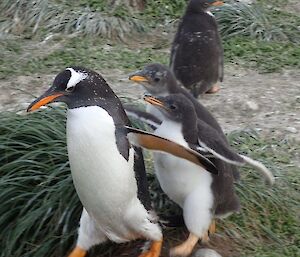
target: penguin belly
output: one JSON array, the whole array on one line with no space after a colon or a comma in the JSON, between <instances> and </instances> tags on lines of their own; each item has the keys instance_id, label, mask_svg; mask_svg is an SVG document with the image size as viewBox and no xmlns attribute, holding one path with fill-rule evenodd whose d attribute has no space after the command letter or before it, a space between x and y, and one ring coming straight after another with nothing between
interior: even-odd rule
<instances>
[{"instance_id":1,"label":"penguin belly","mask_svg":"<svg viewBox=\"0 0 300 257\"><path fill-rule=\"evenodd\" d=\"M165 153L154 153L154 165L157 177L164 192L175 202L182 207L187 197L193 192L199 188L201 188L201 198L207 199L209 206L213 206L213 195L211 187L212 181L212 176L205 169L187 161ZM189 147L183 136L181 130L181 125L172 121L165 120L155 132L155 134L166 138L187 147Z\"/></svg>"},{"instance_id":2,"label":"penguin belly","mask_svg":"<svg viewBox=\"0 0 300 257\"><path fill-rule=\"evenodd\" d=\"M99 229L111 240L117 242L124 242L139 237L134 229L134 221L130 220L131 216L135 212L137 216L147 219L147 212L137 197L137 184L133 169L134 161L134 149L130 149L128 162L119 152L116 144L115 127L112 117L103 109L97 106L91 106L89 107L82 107L68 110L67 121L67 138L68 152L74 186L83 205L89 214L96 222L99 226ZM136 219L136 223L140 222Z\"/></svg>"},{"instance_id":3,"label":"penguin belly","mask_svg":"<svg viewBox=\"0 0 300 257\"><path fill-rule=\"evenodd\" d=\"M209 200L209 206L213 206L213 197L211 189L212 178L210 174L202 168L195 165L179 158L166 154L158 153L154 153L154 163L155 171L161 187L165 193L169 196L169 198L175 202L183 208L186 198L192 193L199 188L201 187L202 197Z\"/></svg>"}]
</instances>

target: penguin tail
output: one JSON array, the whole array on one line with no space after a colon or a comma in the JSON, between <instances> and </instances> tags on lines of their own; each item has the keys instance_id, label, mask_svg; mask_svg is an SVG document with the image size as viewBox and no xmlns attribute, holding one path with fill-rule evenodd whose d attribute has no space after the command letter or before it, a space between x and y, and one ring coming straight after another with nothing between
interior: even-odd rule
<instances>
[{"instance_id":1,"label":"penguin tail","mask_svg":"<svg viewBox=\"0 0 300 257\"><path fill-rule=\"evenodd\" d=\"M269 185L273 185L275 181L275 179L271 171L264 166L261 162L254 160L249 157L242 155L239 156L244 160L245 164L246 163L253 167L261 173L265 178L267 184Z\"/></svg>"}]
</instances>

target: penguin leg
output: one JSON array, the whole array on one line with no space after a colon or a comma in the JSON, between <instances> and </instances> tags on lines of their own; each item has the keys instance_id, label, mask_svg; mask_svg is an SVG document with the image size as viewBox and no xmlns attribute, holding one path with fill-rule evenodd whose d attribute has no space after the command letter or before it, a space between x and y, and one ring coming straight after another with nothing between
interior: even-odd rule
<instances>
[{"instance_id":1,"label":"penguin leg","mask_svg":"<svg viewBox=\"0 0 300 257\"><path fill-rule=\"evenodd\" d=\"M209 94L217 93L220 89L220 86L216 84L212 86L206 93Z\"/></svg>"},{"instance_id":2,"label":"penguin leg","mask_svg":"<svg viewBox=\"0 0 300 257\"><path fill-rule=\"evenodd\" d=\"M216 221L214 220L213 219L211 223L208 231L209 235L211 235L215 233L216 231Z\"/></svg>"},{"instance_id":3,"label":"penguin leg","mask_svg":"<svg viewBox=\"0 0 300 257\"><path fill-rule=\"evenodd\" d=\"M192 252L195 246L199 240L200 238L194 234L192 233L190 233L188 239L183 243L175 247L170 250L170 256L173 257L182 257L189 256Z\"/></svg>"},{"instance_id":4,"label":"penguin leg","mask_svg":"<svg viewBox=\"0 0 300 257\"><path fill-rule=\"evenodd\" d=\"M158 240L160 241L153 241L149 250L145 252L138 256L141 257L159 257L161 252L162 244L163 240Z\"/></svg>"},{"instance_id":5,"label":"penguin leg","mask_svg":"<svg viewBox=\"0 0 300 257\"><path fill-rule=\"evenodd\" d=\"M99 244L103 242L107 239L105 235L100 231L95 222L88 214L85 209L83 209L80 220L80 226L78 232L78 237L76 246L68 256L69 257L82 257L86 256L88 250L93 246L97 244Z\"/></svg>"},{"instance_id":6,"label":"penguin leg","mask_svg":"<svg viewBox=\"0 0 300 257\"><path fill-rule=\"evenodd\" d=\"M87 250L80 248L82 247L76 246L68 256L69 257L85 257L87 253Z\"/></svg>"},{"instance_id":7,"label":"penguin leg","mask_svg":"<svg viewBox=\"0 0 300 257\"><path fill-rule=\"evenodd\" d=\"M170 250L170 254L172 257L179 256L188 256L192 253L193 249L198 241L201 240L201 242L205 243L209 240L208 231L212 222L213 215L211 211L213 206L213 202L214 198L209 184L202 184L192 192L188 195L186 197L182 206L183 210L183 215L186 226L190 233L188 239L182 244ZM211 227L213 228L213 224Z\"/></svg>"},{"instance_id":8,"label":"penguin leg","mask_svg":"<svg viewBox=\"0 0 300 257\"><path fill-rule=\"evenodd\" d=\"M137 235L141 238L145 238L151 240L152 242L151 246L149 250L141 254L139 257L159 257L161 249L163 238L162 232L160 227L157 221L158 219L154 211L150 210L148 212L137 197L134 201L133 200L124 215L124 219L126 222L127 226L131 228L135 233Z\"/></svg>"}]
</instances>

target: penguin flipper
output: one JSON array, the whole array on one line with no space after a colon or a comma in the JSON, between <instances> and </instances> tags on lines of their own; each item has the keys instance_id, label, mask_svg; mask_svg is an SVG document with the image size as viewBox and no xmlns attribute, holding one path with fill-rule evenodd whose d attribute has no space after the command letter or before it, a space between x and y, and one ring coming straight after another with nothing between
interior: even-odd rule
<instances>
[{"instance_id":1,"label":"penguin flipper","mask_svg":"<svg viewBox=\"0 0 300 257\"><path fill-rule=\"evenodd\" d=\"M201 154L194 150L176 143L167 139L158 136L148 132L130 127L129 126L125 126L127 137L130 143L136 146L142 147L150 150L163 152L168 153L180 158L185 159L197 165L205 168L209 172L214 174L218 174L218 171L214 164L211 161Z\"/></svg>"},{"instance_id":2,"label":"penguin flipper","mask_svg":"<svg viewBox=\"0 0 300 257\"><path fill-rule=\"evenodd\" d=\"M245 164L249 164L261 173L265 178L267 184L272 185L274 182L274 177L270 170L267 169L261 162L254 160L249 157L239 154L235 152L226 144L224 142L217 131L210 127L198 122L198 145L190 148L195 149L203 155L206 156L209 154L227 163L237 166L244 166ZM204 134L206 136L200 136ZM202 132L205 130L205 133Z\"/></svg>"},{"instance_id":3,"label":"penguin flipper","mask_svg":"<svg viewBox=\"0 0 300 257\"><path fill-rule=\"evenodd\" d=\"M138 198L144 206L147 211L148 211L152 210L150 194L148 188L149 188L148 181L146 176L146 172L143 154L141 149L138 147L133 147L134 149L134 170L137 183L138 194Z\"/></svg>"},{"instance_id":4,"label":"penguin flipper","mask_svg":"<svg viewBox=\"0 0 300 257\"><path fill-rule=\"evenodd\" d=\"M162 122L162 121L153 115L144 111L138 109L132 106L126 105L125 104L124 109L126 113L129 117L135 118L145 123L155 130Z\"/></svg>"}]
</instances>

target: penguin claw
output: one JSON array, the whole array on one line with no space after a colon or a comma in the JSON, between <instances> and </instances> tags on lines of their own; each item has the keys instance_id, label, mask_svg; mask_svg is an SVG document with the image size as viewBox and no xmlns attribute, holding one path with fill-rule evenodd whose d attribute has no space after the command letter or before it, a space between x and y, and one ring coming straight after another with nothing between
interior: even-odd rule
<instances>
[{"instance_id":1,"label":"penguin claw","mask_svg":"<svg viewBox=\"0 0 300 257\"><path fill-rule=\"evenodd\" d=\"M205 243L204 244L208 243L209 239L210 241L209 233L211 232L207 231L201 238L201 243Z\"/></svg>"},{"instance_id":2,"label":"penguin claw","mask_svg":"<svg viewBox=\"0 0 300 257\"><path fill-rule=\"evenodd\" d=\"M192 252L199 239L200 238L191 233L190 234L187 240L181 244L175 247L170 250L170 257L185 257L189 256Z\"/></svg>"},{"instance_id":3,"label":"penguin claw","mask_svg":"<svg viewBox=\"0 0 300 257\"><path fill-rule=\"evenodd\" d=\"M190 255L192 251L188 248L188 246L183 247L180 245L176 247L175 247L170 250L170 257L186 257Z\"/></svg>"},{"instance_id":4,"label":"penguin claw","mask_svg":"<svg viewBox=\"0 0 300 257\"><path fill-rule=\"evenodd\" d=\"M215 233L216 233L216 224L215 220L213 220L210 225L208 232L209 236Z\"/></svg>"}]
</instances>

